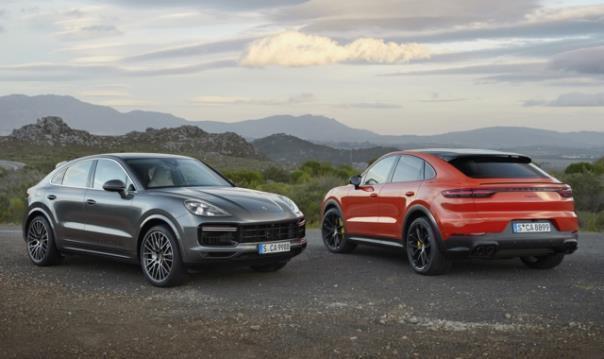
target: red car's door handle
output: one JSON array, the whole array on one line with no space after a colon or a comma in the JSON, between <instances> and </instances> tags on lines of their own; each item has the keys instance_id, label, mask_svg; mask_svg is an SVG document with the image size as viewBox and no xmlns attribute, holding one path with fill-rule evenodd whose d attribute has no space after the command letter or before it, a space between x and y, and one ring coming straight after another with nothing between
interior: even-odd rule
<instances>
[{"instance_id":1,"label":"red car's door handle","mask_svg":"<svg viewBox=\"0 0 604 359\"><path fill-rule=\"evenodd\" d=\"M411 197L415 195L416 194L412 191L409 191L404 194L408 197Z\"/></svg>"},{"instance_id":2,"label":"red car's door handle","mask_svg":"<svg viewBox=\"0 0 604 359\"><path fill-rule=\"evenodd\" d=\"M370 194L370 197L377 197L378 195L378 194L374 192Z\"/></svg>"}]
</instances>

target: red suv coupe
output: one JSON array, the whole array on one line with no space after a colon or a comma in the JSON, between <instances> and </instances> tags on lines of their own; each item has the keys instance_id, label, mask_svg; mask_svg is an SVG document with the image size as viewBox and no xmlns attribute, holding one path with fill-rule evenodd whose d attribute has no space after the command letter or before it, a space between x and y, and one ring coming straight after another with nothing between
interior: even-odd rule
<instances>
[{"instance_id":1,"label":"red suv coupe","mask_svg":"<svg viewBox=\"0 0 604 359\"><path fill-rule=\"evenodd\" d=\"M485 150L453 149L427 149L390 153L375 161L362 175L352 177L349 185L334 188L328 192L322 204L322 237L327 249L338 254L352 251L359 242L405 248L411 267L418 273L430 275L444 273L450 268L452 260L457 257L504 258L519 257L529 268L550 269L561 263L565 254L570 254L577 249L578 223L570 186L562 183L533 164L530 158L523 155Z\"/></svg>"}]
</instances>

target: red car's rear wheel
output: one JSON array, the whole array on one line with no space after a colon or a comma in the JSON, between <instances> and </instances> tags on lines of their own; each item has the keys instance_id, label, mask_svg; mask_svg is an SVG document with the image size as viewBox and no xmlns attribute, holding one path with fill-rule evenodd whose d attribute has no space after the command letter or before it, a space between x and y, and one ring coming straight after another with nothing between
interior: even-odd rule
<instances>
[{"instance_id":1,"label":"red car's rear wheel","mask_svg":"<svg viewBox=\"0 0 604 359\"><path fill-rule=\"evenodd\" d=\"M436 239L435 232L430 223L426 218L421 217L414 220L407 231L406 242L406 250L409 263L415 272L426 275L436 275L445 273L451 268L451 260L447 259L440 251Z\"/></svg>"}]
</instances>

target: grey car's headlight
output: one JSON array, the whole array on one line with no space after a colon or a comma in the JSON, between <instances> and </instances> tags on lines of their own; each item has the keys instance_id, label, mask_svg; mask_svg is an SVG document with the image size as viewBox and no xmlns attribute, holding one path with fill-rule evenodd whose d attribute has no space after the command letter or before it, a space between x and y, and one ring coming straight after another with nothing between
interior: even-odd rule
<instances>
[{"instance_id":1,"label":"grey car's headlight","mask_svg":"<svg viewBox=\"0 0 604 359\"><path fill-rule=\"evenodd\" d=\"M284 196L280 196L280 197L286 206L297 216L303 216L303 214L294 201L289 198Z\"/></svg>"},{"instance_id":2,"label":"grey car's headlight","mask_svg":"<svg viewBox=\"0 0 604 359\"><path fill-rule=\"evenodd\" d=\"M229 216L229 213L223 210L218 207L201 200L188 200L184 202L185 207L193 214L200 216L216 217L219 216Z\"/></svg>"}]
</instances>

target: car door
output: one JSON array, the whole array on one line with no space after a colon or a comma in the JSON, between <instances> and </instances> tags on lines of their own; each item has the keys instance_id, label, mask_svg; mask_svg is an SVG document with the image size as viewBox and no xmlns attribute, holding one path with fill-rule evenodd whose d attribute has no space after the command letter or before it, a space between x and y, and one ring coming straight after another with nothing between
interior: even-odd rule
<instances>
[{"instance_id":1,"label":"car door","mask_svg":"<svg viewBox=\"0 0 604 359\"><path fill-rule=\"evenodd\" d=\"M424 179L425 165L425 161L417 157L410 155L400 155L396 164L390 181L383 185L379 193L379 197L382 207L379 227L381 236L397 240L402 240L403 223L409 203L413 202L420 188L421 184Z\"/></svg>"},{"instance_id":2,"label":"car door","mask_svg":"<svg viewBox=\"0 0 604 359\"><path fill-rule=\"evenodd\" d=\"M91 170L94 160L81 160L70 165L55 175L51 181L51 186L47 195L48 201L56 217L56 231L58 242L61 247L83 242L85 239L85 226L86 218L83 212L84 206L84 196L90 181Z\"/></svg>"},{"instance_id":3,"label":"car door","mask_svg":"<svg viewBox=\"0 0 604 359\"><path fill-rule=\"evenodd\" d=\"M98 159L93 175L92 187L86 192L85 199L86 228L88 244L101 250L118 252L130 250L136 247L136 234L140 209L132 205L135 191L132 181L120 163L112 159ZM125 183L128 190L126 196L116 192L103 191L103 185L110 180L120 180Z\"/></svg>"},{"instance_id":4,"label":"car door","mask_svg":"<svg viewBox=\"0 0 604 359\"><path fill-rule=\"evenodd\" d=\"M379 160L366 170L362 177L361 185L356 188L350 190L346 196L342 198L342 202L347 233L353 235L368 237L375 237L377 233L381 232L379 228L380 224L379 219L382 214L382 206L378 196L383 184L389 180L393 167L397 159L397 156L389 156Z\"/></svg>"}]
</instances>

